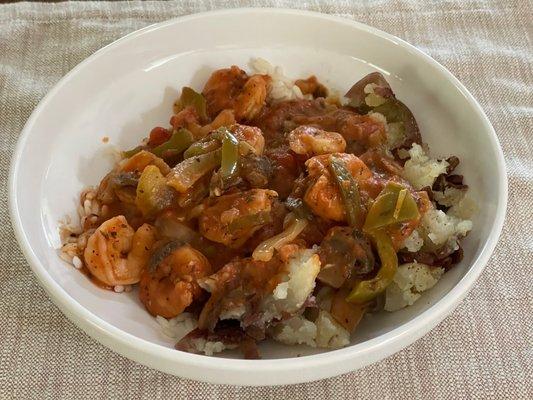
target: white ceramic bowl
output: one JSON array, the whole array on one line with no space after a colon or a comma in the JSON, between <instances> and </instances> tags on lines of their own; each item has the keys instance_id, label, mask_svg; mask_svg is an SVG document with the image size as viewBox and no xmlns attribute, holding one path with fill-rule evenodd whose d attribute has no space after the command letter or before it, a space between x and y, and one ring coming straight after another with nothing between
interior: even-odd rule
<instances>
[{"instance_id":1,"label":"white ceramic bowl","mask_svg":"<svg viewBox=\"0 0 533 400\"><path fill-rule=\"evenodd\" d=\"M11 215L17 238L30 265L41 284L68 318L94 338L120 354L162 371L189 378L218 383L253 385L270 385L303 382L348 372L389 356L424 335L456 307L480 274L496 244L505 216L507 186L503 155L494 131L479 105L451 73L425 54L399 39L360 23L315 13L270 9L243 9L193 15L153 25L129 35L98 51L67 74L40 103L28 121L20 137L13 159L9 185ZM172 350L173 341L161 335L155 320L145 311L134 293L120 295L99 289L78 272L58 258L58 220L68 214L74 215L77 195L84 186L97 183L111 165L110 144L101 143L102 136L108 136L111 143L122 148L131 148L154 126L168 123L172 103L182 85L191 85L199 90L213 69L234 64L246 66L250 59L259 55L283 67L287 75L297 77L315 74L330 87L345 90L367 73L378 70L386 76L399 98L409 106L417 118L424 138L437 156L458 155L472 195L479 205L472 232L464 242L465 259L443 277L438 285L412 306L395 313L385 313L366 319L354 336L352 346L339 350L322 352L270 343L262 345L263 360L241 360L232 355L217 359Z\"/></svg>"}]
</instances>

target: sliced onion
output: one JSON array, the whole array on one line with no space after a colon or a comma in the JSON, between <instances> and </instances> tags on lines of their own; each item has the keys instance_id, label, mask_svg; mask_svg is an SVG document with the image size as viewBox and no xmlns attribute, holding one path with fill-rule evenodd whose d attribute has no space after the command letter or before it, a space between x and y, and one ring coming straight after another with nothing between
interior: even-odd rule
<instances>
[{"instance_id":1,"label":"sliced onion","mask_svg":"<svg viewBox=\"0 0 533 400\"><path fill-rule=\"evenodd\" d=\"M260 261L269 261L273 256L275 250L278 249L285 244L294 240L305 228L308 222L306 219L295 219L283 232L266 240L257 246L252 255L252 259Z\"/></svg>"},{"instance_id":2,"label":"sliced onion","mask_svg":"<svg viewBox=\"0 0 533 400\"><path fill-rule=\"evenodd\" d=\"M199 237L198 233L186 225L174 218L166 216L161 216L156 219L155 224L159 231L162 236L184 243L191 243Z\"/></svg>"}]
</instances>

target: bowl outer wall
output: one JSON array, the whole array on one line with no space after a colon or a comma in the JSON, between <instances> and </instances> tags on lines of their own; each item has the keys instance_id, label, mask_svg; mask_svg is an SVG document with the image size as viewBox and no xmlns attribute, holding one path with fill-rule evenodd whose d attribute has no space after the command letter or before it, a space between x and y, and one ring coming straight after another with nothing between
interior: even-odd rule
<instances>
[{"instance_id":1,"label":"bowl outer wall","mask_svg":"<svg viewBox=\"0 0 533 400\"><path fill-rule=\"evenodd\" d=\"M9 203L12 223L20 246L33 271L54 302L70 320L98 341L117 352L136 361L165 372L184 377L208 382L245 385L278 385L304 382L333 376L359 368L382 359L402 349L422 336L444 319L463 299L486 264L495 247L503 225L507 200L507 181L503 155L493 128L479 105L461 83L447 70L427 55L400 39L360 23L344 19L306 11L271 9L237 9L226 11L216 11L181 17L149 26L129 34L101 49L82 62L66 75L41 101L28 120L20 136L13 156L9 180ZM437 72L446 76L476 110L481 121L497 154L498 182L501 188L498 200L498 206L490 236L478 258L455 287L433 306L410 321L380 336L346 348L305 357L274 360L241 360L212 358L174 351L129 334L104 321L73 300L48 274L34 252L23 229L17 197L17 174L21 160L20 156L30 136L30 132L38 115L61 88L81 69L89 65L92 60L112 51L124 41L128 41L153 30L182 21L235 13L259 13L267 16L271 13L282 13L297 16L320 18L351 25L355 28L394 41L429 64Z\"/></svg>"}]
</instances>

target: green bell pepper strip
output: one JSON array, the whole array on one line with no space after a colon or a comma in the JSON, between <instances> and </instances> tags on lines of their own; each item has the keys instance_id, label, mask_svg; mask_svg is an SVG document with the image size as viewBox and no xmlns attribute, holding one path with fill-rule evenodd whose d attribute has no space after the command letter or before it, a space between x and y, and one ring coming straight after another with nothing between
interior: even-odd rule
<instances>
[{"instance_id":1,"label":"green bell pepper strip","mask_svg":"<svg viewBox=\"0 0 533 400\"><path fill-rule=\"evenodd\" d=\"M186 129L182 128L173 132L173 133L169 140L154 148L150 150L153 154L159 157L163 157L166 152L171 152L179 154L184 150L188 148L194 140L192 133Z\"/></svg>"},{"instance_id":2,"label":"green bell pepper strip","mask_svg":"<svg viewBox=\"0 0 533 400\"><path fill-rule=\"evenodd\" d=\"M189 158L176 165L167 176L167 184L181 193L185 193L191 186L203 176L217 167L221 161L221 150L219 149L212 152Z\"/></svg>"},{"instance_id":3,"label":"green bell pepper strip","mask_svg":"<svg viewBox=\"0 0 533 400\"><path fill-rule=\"evenodd\" d=\"M394 278L398 265L398 258L391 239L385 230L388 227L397 223L418 218L419 214L418 208L414 199L408 189L397 183L393 182L389 182L376 199L372 205L367 215L363 229L367 233L373 238L381 261L381 267L375 277L369 280L361 281L356 284L347 298L347 302L362 304L374 298L384 291Z\"/></svg>"},{"instance_id":4,"label":"green bell pepper strip","mask_svg":"<svg viewBox=\"0 0 533 400\"><path fill-rule=\"evenodd\" d=\"M381 293L392 283L398 267L398 259L391 239L387 233L381 230L377 230L371 234L376 246L381 262L381 266L376 276L371 279L358 282L347 297L346 300L352 303L362 304L371 300L376 297Z\"/></svg>"},{"instance_id":5,"label":"green bell pepper strip","mask_svg":"<svg viewBox=\"0 0 533 400\"><path fill-rule=\"evenodd\" d=\"M207 153L215 150L221 147L221 144L228 131L226 127L222 127L212 132L207 136L192 144L184 153L184 159L199 155Z\"/></svg>"},{"instance_id":6,"label":"green bell pepper strip","mask_svg":"<svg viewBox=\"0 0 533 400\"><path fill-rule=\"evenodd\" d=\"M145 148L142 146L138 146L130 150L124 151L122 153L125 158L129 158L143 150Z\"/></svg>"},{"instance_id":7,"label":"green bell pepper strip","mask_svg":"<svg viewBox=\"0 0 533 400\"><path fill-rule=\"evenodd\" d=\"M419 217L419 212L416 202L408 189L397 183L393 182L389 182L375 200L368 212L363 228L365 232L370 233L375 230L383 228L397 223L415 219Z\"/></svg>"},{"instance_id":8,"label":"green bell pepper strip","mask_svg":"<svg viewBox=\"0 0 533 400\"><path fill-rule=\"evenodd\" d=\"M394 220L398 220L401 212L403 208L403 205L408 194L408 191L405 187L403 190L402 188L398 194L398 196L397 201L392 216Z\"/></svg>"},{"instance_id":9,"label":"green bell pepper strip","mask_svg":"<svg viewBox=\"0 0 533 400\"><path fill-rule=\"evenodd\" d=\"M330 165L330 168L333 175L340 190L344 205L347 219L350 226L355 226L359 225L361 217L361 202L358 184L348 170L344 162L336 158L332 158Z\"/></svg>"},{"instance_id":10,"label":"green bell pepper strip","mask_svg":"<svg viewBox=\"0 0 533 400\"><path fill-rule=\"evenodd\" d=\"M220 141L216 139L212 139L208 140L201 140L194 143L186 150L183 155L184 159L190 158L196 156L210 152L220 148Z\"/></svg>"},{"instance_id":11,"label":"green bell pepper strip","mask_svg":"<svg viewBox=\"0 0 533 400\"><path fill-rule=\"evenodd\" d=\"M239 154L239 142L233 134L227 130L222 140L222 153L220 173L223 182L227 181L234 177L237 172L238 168Z\"/></svg>"},{"instance_id":12,"label":"green bell pepper strip","mask_svg":"<svg viewBox=\"0 0 533 400\"><path fill-rule=\"evenodd\" d=\"M192 106L196 111L202 120L207 120L207 108L206 101L203 95L197 92L189 87L183 87L181 95L177 105L180 111L188 106Z\"/></svg>"},{"instance_id":13,"label":"green bell pepper strip","mask_svg":"<svg viewBox=\"0 0 533 400\"><path fill-rule=\"evenodd\" d=\"M194 140L192 133L186 129L182 128L177 131L174 131L170 139L158 146L152 149L147 149L147 146L138 146L133 149L121 152L125 158L129 158L141 151L146 149L154 154L159 157L163 157L166 152L170 152L178 154L189 147Z\"/></svg>"}]
</instances>

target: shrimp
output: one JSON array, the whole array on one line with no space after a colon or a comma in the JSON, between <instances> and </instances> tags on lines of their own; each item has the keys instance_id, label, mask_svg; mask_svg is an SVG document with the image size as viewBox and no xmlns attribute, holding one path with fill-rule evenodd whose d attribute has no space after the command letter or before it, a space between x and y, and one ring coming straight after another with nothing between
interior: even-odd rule
<instances>
[{"instance_id":1,"label":"shrimp","mask_svg":"<svg viewBox=\"0 0 533 400\"><path fill-rule=\"evenodd\" d=\"M337 184L328 167L331 162L331 157L333 156L342 160L345 164L347 169L357 182L364 183L372 177L372 173L366 165L357 157L351 154L339 153L331 155L324 155L316 156L310 159L305 163L310 177L315 178L315 182L308 188L304 196L304 200L314 213L323 218L335 221L345 221L346 217L343 200Z\"/></svg>"},{"instance_id":2,"label":"shrimp","mask_svg":"<svg viewBox=\"0 0 533 400\"><path fill-rule=\"evenodd\" d=\"M151 257L157 261L158 256L163 258L155 265L151 265L145 269L140 280L139 298L149 312L153 315L157 315L167 318L172 318L180 314L190 305L202 296L203 291L197 283L198 279L209 275L213 272L210 263L203 255L188 244L176 247L176 242L171 242L161 248Z\"/></svg>"},{"instance_id":3,"label":"shrimp","mask_svg":"<svg viewBox=\"0 0 533 400\"><path fill-rule=\"evenodd\" d=\"M87 267L92 275L103 283L112 286L133 284L139 282L142 271L147 263L150 255L150 251L156 239L156 233L155 228L148 224L144 224L136 231L128 224L124 216L120 215L106 221L98 227L88 240L84 255Z\"/></svg>"},{"instance_id":4,"label":"shrimp","mask_svg":"<svg viewBox=\"0 0 533 400\"><path fill-rule=\"evenodd\" d=\"M314 177L325 174L329 174L329 167L332 157L339 159L343 162L350 173L358 182L366 181L372 177L372 172L360 158L352 154L342 153L336 153L332 154L328 154L316 156L306 161L305 165L308 171L310 177Z\"/></svg>"},{"instance_id":5,"label":"shrimp","mask_svg":"<svg viewBox=\"0 0 533 400\"><path fill-rule=\"evenodd\" d=\"M209 79L206 83L202 92L207 104L207 111L210 117L213 118L223 110L228 109L233 109L235 100L242 90L248 78L247 74L237 66L232 66L231 68L221 69L213 72Z\"/></svg>"},{"instance_id":6,"label":"shrimp","mask_svg":"<svg viewBox=\"0 0 533 400\"><path fill-rule=\"evenodd\" d=\"M264 107L271 79L268 75L254 75L250 77L242 70L235 65L230 68L217 70L211 76L204 87L202 93L206 100L208 114L212 118L219 114L222 110L231 109L235 111L236 120L250 120L257 116Z\"/></svg>"},{"instance_id":7,"label":"shrimp","mask_svg":"<svg viewBox=\"0 0 533 400\"><path fill-rule=\"evenodd\" d=\"M343 221L345 218L345 213L341 195L336 185L329 176L321 175L307 191L305 194L304 199L309 208L317 215L323 218L335 221Z\"/></svg>"},{"instance_id":8,"label":"shrimp","mask_svg":"<svg viewBox=\"0 0 533 400\"><path fill-rule=\"evenodd\" d=\"M242 91L235 101L235 108L236 118L239 120L251 120L259 114L263 108L265 104L271 79L269 75L253 75L245 84Z\"/></svg>"},{"instance_id":9,"label":"shrimp","mask_svg":"<svg viewBox=\"0 0 533 400\"><path fill-rule=\"evenodd\" d=\"M265 141L261 130L256 127L238 124L233 124L229 129L235 136L238 140L246 142L247 144L251 146L251 149L255 155L261 155L263 152L265 144Z\"/></svg>"},{"instance_id":10,"label":"shrimp","mask_svg":"<svg viewBox=\"0 0 533 400\"><path fill-rule=\"evenodd\" d=\"M235 118L234 111L229 109L222 111L214 118L212 122L203 126L192 124L188 128L191 132L196 140L201 139L207 136L211 132L221 127L226 126L230 126L236 123Z\"/></svg>"},{"instance_id":11,"label":"shrimp","mask_svg":"<svg viewBox=\"0 0 533 400\"><path fill-rule=\"evenodd\" d=\"M343 136L347 143L352 153L360 154L369 148L374 148L386 143L387 139L385 125L382 121L371 115L359 115L352 111L344 109L334 109L323 114L314 116L296 115L293 118L293 122L299 125L312 125L328 131L337 132Z\"/></svg>"},{"instance_id":12,"label":"shrimp","mask_svg":"<svg viewBox=\"0 0 533 400\"><path fill-rule=\"evenodd\" d=\"M209 240L223 244L233 248L239 247L259 229L271 221L271 216L272 204L277 193L271 190L261 189L253 189L246 192L242 192L220 196L212 203L203 210L199 218L199 229L201 234Z\"/></svg>"},{"instance_id":13,"label":"shrimp","mask_svg":"<svg viewBox=\"0 0 533 400\"><path fill-rule=\"evenodd\" d=\"M341 153L345 151L346 147L346 141L341 134L334 132L330 132L311 126L300 126L290 132L288 137L291 150L297 154L308 155L318 155L332 153Z\"/></svg>"}]
</instances>

